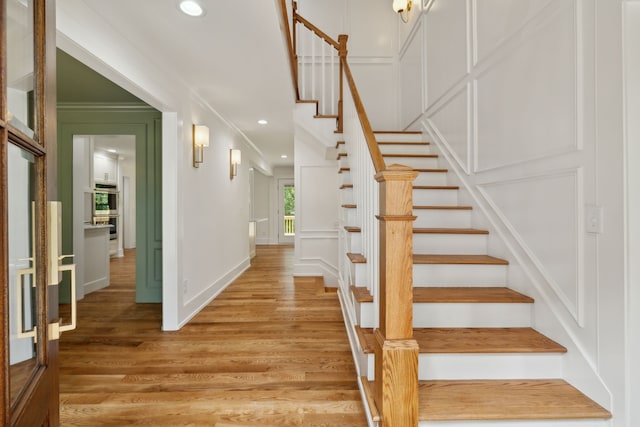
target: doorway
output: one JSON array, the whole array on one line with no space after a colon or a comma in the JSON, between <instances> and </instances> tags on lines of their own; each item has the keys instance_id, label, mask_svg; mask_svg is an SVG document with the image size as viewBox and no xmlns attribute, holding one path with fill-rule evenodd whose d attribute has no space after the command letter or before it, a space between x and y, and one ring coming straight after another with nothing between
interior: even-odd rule
<instances>
[{"instance_id":1,"label":"doorway","mask_svg":"<svg viewBox=\"0 0 640 427\"><path fill-rule=\"evenodd\" d=\"M290 179L281 179L278 186L279 188L279 209L278 207L279 228L278 239L280 244L293 244L294 242L296 225L295 220L295 188L294 181Z\"/></svg>"},{"instance_id":2,"label":"doorway","mask_svg":"<svg viewBox=\"0 0 640 427\"><path fill-rule=\"evenodd\" d=\"M128 256L135 257L135 222L136 140L135 135L101 134L103 135L73 135L73 252L75 257L78 300L88 294L111 284L110 269L110 259ZM66 302L68 298L61 293L61 301Z\"/></svg>"}]
</instances>

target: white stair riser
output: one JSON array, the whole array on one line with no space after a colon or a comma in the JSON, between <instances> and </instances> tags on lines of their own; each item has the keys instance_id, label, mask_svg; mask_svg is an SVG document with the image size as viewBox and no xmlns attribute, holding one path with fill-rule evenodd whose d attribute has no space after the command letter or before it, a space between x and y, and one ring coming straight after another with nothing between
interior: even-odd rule
<instances>
[{"instance_id":1,"label":"white stair riser","mask_svg":"<svg viewBox=\"0 0 640 427\"><path fill-rule=\"evenodd\" d=\"M383 157L386 165L398 164L414 168L428 168L430 169L439 167L439 163L438 158L427 158L419 157L421 158L407 157Z\"/></svg>"},{"instance_id":2,"label":"white stair riser","mask_svg":"<svg viewBox=\"0 0 640 427\"><path fill-rule=\"evenodd\" d=\"M440 264L414 264L413 269L413 282L414 286L505 286L507 269L505 265L462 265Z\"/></svg>"},{"instance_id":3,"label":"white stair riser","mask_svg":"<svg viewBox=\"0 0 640 427\"><path fill-rule=\"evenodd\" d=\"M490 353L448 354L436 354L420 353L418 361L418 372L419 380L456 380L509 379L537 379L558 378L562 377L562 353ZM367 363L367 374L369 380L374 380L375 376L374 365L376 357L372 354L368 354Z\"/></svg>"},{"instance_id":4,"label":"white stair riser","mask_svg":"<svg viewBox=\"0 0 640 427\"><path fill-rule=\"evenodd\" d=\"M364 328L370 328L377 327L375 320L375 307L374 303L359 303L355 302L356 318L357 316L358 325Z\"/></svg>"},{"instance_id":5,"label":"white stair riser","mask_svg":"<svg viewBox=\"0 0 640 427\"><path fill-rule=\"evenodd\" d=\"M388 154L430 154L432 153L430 145L399 144L383 144L379 146L381 151L383 155Z\"/></svg>"},{"instance_id":6,"label":"white stair riser","mask_svg":"<svg viewBox=\"0 0 640 427\"><path fill-rule=\"evenodd\" d=\"M356 253L362 253L362 242L361 233L346 232L347 252Z\"/></svg>"},{"instance_id":7,"label":"white stair riser","mask_svg":"<svg viewBox=\"0 0 640 427\"><path fill-rule=\"evenodd\" d=\"M562 354L548 353L531 354L515 353L510 354L500 353L466 354L427 354L421 353L419 357L419 380L495 379L537 379L558 378L562 377L561 362Z\"/></svg>"},{"instance_id":8,"label":"white stair riser","mask_svg":"<svg viewBox=\"0 0 640 427\"><path fill-rule=\"evenodd\" d=\"M413 189L413 204L420 206L454 206L458 204L458 190L454 189Z\"/></svg>"},{"instance_id":9,"label":"white stair riser","mask_svg":"<svg viewBox=\"0 0 640 427\"><path fill-rule=\"evenodd\" d=\"M448 184L448 180L447 177L448 173L444 172L419 172L415 181L414 179L413 185L439 186L443 186Z\"/></svg>"},{"instance_id":10,"label":"white stair riser","mask_svg":"<svg viewBox=\"0 0 640 427\"><path fill-rule=\"evenodd\" d=\"M465 210L433 209L414 209L413 214L417 217L413 224L413 228L471 228L471 210Z\"/></svg>"},{"instance_id":11,"label":"white stair riser","mask_svg":"<svg viewBox=\"0 0 640 427\"><path fill-rule=\"evenodd\" d=\"M461 328L470 327L531 327L531 304L523 303L414 303L413 324L415 328L428 327L457 327Z\"/></svg>"},{"instance_id":12,"label":"white stair riser","mask_svg":"<svg viewBox=\"0 0 640 427\"><path fill-rule=\"evenodd\" d=\"M342 210L342 214L344 219L344 223L347 224L353 224L356 222L357 214L357 209L353 208L344 208L343 206Z\"/></svg>"},{"instance_id":13,"label":"white stair riser","mask_svg":"<svg viewBox=\"0 0 640 427\"><path fill-rule=\"evenodd\" d=\"M421 134L416 134L394 133L387 133L383 134L379 133L375 133L376 141L381 142L395 142L399 141L404 142L417 142L424 141L425 136Z\"/></svg>"},{"instance_id":14,"label":"white stair riser","mask_svg":"<svg viewBox=\"0 0 640 427\"><path fill-rule=\"evenodd\" d=\"M351 283L356 286L361 287L366 285L368 281L366 270L366 264L360 263L355 264L351 263L350 269L351 279ZM348 259L347 257L347 261L350 262Z\"/></svg>"},{"instance_id":15,"label":"white stair riser","mask_svg":"<svg viewBox=\"0 0 640 427\"><path fill-rule=\"evenodd\" d=\"M466 254L479 255L486 254L487 250L487 234L465 234L413 233L413 252L417 254Z\"/></svg>"},{"instance_id":16,"label":"white stair riser","mask_svg":"<svg viewBox=\"0 0 640 427\"><path fill-rule=\"evenodd\" d=\"M423 421L419 422L418 427L610 427L611 425L608 421L602 420L550 420L534 421L525 420L521 421L457 421L433 422Z\"/></svg>"},{"instance_id":17,"label":"white stair riser","mask_svg":"<svg viewBox=\"0 0 640 427\"><path fill-rule=\"evenodd\" d=\"M343 172L339 173L339 185L347 184L351 184L352 183L351 180L350 172L348 171L341 171Z\"/></svg>"},{"instance_id":18,"label":"white stair riser","mask_svg":"<svg viewBox=\"0 0 640 427\"><path fill-rule=\"evenodd\" d=\"M523 303L413 303L413 324L414 328L437 327L531 327L531 304ZM374 312L376 306L372 303L355 303L359 326L366 328L376 328Z\"/></svg>"},{"instance_id":19,"label":"white stair riser","mask_svg":"<svg viewBox=\"0 0 640 427\"><path fill-rule=\"evenodd\" d=\"M340 202L344 204L345 203L353 203L354 198L353 189L354 188L341 188L339 194Z\"/></svg>"},{"instance_id":20,"label":"white stair riser","mask_svg":"<svg viewBox=\"0 0 640 427\"><path fill-rule=\"evenodd\" d=\"M340 168L345 167L349 167L349 163L348 156L343 156L338 158L338 167Z\"/></svg>"}]
</instances>

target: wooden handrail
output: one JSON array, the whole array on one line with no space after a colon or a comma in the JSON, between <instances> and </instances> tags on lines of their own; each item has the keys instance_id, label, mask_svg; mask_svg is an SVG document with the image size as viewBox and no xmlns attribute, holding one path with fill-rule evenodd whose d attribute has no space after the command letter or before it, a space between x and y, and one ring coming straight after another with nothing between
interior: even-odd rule
<instances>
[{"instance_id":1,"label":"wooden handrail","mask_svg":"<svg viewBox=\"0 0 640 427\"><path fill-rule=\"evenodd\" d=\"M340 47L339 43L300 15L294 12L294 21L300 22L302 24L321 38L326 42L332 46L338 51Z\"/></svg>"},{"instance_id":2,"label":"wooden handrail","mask_svg":"<svg viewBox=\"0 0 640 427\"><path fill-rule=\"evenodd\" d=\"M341 62L346 79L354 101L355 106L367 144L376 173L386 169L385 163L374 134L363 104L358 91L346 57L340 57Z\"/></svg>"},{"instance_id":3,"label":"wooden handrail","mask_svg":"<svg viewBox=\"0 0 640 427\"><path fill-rule=\"evenodd\" d=\"M298 77L297 56L293 44L294 39L292 35L288 17L286 2L288 0L279 0L280 12L281 28L287 43L289 54L289 59L292 76L293 85L296 98L296 101L300 100L298 81Z\"/></svg>"}]
</instances>

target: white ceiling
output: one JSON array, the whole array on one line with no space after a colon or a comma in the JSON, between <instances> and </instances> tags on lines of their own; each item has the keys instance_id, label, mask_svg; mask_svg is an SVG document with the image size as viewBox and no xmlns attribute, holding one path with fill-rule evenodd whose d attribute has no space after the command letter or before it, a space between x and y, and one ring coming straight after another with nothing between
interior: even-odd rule
<instances>
[{"instance_id":1,"label":"white ceiling","mask_svg":"<svg viewBox=\"0 0 640 427\"><path fill-rule=\"evenodd\" d=\"M179 11L178 0L84 0L86 4L101 16L116 31L160 68L173 75L246 135L263 153L272 166L288 166L293 164L293 110L295 103L285 42L279 26L276 0L198 0L207 12L201 17L190 17ZM257 124L258 119L266 119L270 123L265 126ZM289 158L280 159L283 154Z\"/></svg>"}]
</instances>

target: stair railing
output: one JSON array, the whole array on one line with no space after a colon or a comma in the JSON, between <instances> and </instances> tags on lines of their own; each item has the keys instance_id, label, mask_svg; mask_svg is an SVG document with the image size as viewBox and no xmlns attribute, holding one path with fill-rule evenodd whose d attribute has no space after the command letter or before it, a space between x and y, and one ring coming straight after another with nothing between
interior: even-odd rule
<instances>
[{"instance_id":1,"label":"stair railing","mask_svg":"<svg viewBox=\"0 0 640 427\"><path fill-rule=\"evenodd\" d=\"M340 35L337 42L298 14L295 1L291 10L293 26L291 34L285 30L285 36L292 47L290 51L293 77L298 101L313 100L320 103L318 115L337 115L337 132L342 132L345 140L358 215L362 232L362 250L367 262L367 282L378 308L375 350L374 400L383 427L418 426L418 344L413 338L413 269L413 182L418 174L411 168L400 165L386 165L362 102L347 60L347 35ZM283 18L288 18L286 0L279 0Z\"/></svg>"}]
</instances>

